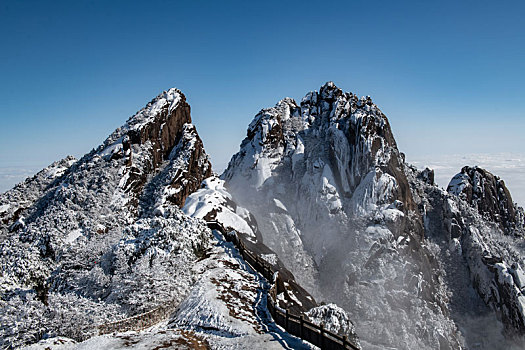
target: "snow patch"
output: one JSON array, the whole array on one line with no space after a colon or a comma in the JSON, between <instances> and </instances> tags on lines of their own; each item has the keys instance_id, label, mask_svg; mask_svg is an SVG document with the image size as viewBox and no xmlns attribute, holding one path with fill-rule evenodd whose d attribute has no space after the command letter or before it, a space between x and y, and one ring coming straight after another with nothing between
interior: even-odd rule
<instances>
[{"instance_id":1,"label":"snow patch","mask_svg":"<svg viewBox=\"0 0 525 350\"><path fill-rule=\"evenodd\" d=\"M65 242L69 244L71 244L75 241L81 236L82 236L82 229L77 229L70 232L65 239Z\"/></svg>"},{"instance_id":2,"label":"snow patch","mask_svg":"<svg viewBox=\"0 0 525 350\"><path fill-rule=\"evenodd\" d=\"M2 204L4 205L0 205L0 213L4 213L5 212L9 209L11 205L9 204Z\"/></svg>"}]
</instances>

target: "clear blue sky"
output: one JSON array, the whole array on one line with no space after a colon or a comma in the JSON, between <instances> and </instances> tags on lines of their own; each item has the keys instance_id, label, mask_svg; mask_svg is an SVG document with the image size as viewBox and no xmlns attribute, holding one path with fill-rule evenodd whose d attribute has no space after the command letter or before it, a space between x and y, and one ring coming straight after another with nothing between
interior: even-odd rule
<instances>
[{"instance_id":1,"label":"clear blue sky","mask_svg":"<svg viewBox=\"0 0 525 350\"><path fill-rule=\"evenodd\" d=\"M331 79L344 90L371 97L389 117L400 148L410 158L452 153L513 152L525 153L525 7L523 1L286 1L2 1L0 6L0 167L42 165L70 154L80 156L99 144L116 128L161 91L174 86L185 93L192 107L193 118L217 169L222 169L238 147L252 118L261 108L272 106L285 95L298 99Z\"/></svg>"}]
</instances>

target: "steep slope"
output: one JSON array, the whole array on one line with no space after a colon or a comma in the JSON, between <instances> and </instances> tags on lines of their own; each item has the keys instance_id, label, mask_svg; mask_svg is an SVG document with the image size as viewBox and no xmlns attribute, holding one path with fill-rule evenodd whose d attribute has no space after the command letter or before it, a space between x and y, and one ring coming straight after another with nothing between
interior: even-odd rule
<instances>
[{"instance_id":1,"label":"steep slope","mask_svg":"<svg viewBox=\"0 0 525 350\"><path fill-rule=\"evenodd\" d=\"M211 166L200 139L191 123L190 108L183 94L178 89L171 89L160 94L107 138L105 142L78 161L70 157L54 164L0 196L2 223L0 227L0 267L1 347L16 346L60 334L80 341L97 333L97 325L147 311L164 304L176 305L188 294L197 277L190 267L210 247L213 237L204 222L186 217L179 209L188 195L200 186L203 179L211 175Z\"/></svg>"},{"instance_id":2,"label":"steep slope","mask_svg":"<svg viewBox=\"0 0 525 350\"><path fill-rule=\"evenodd\" d=\"M249 344L258 348L278 349L283 348L311 349L311 345L284 332L273 323L265 304L270 285L245 262L234 247L219 234L210 230L205 221L185 215L180 208L211 174L211 166L195 127L191 124L190 109L183 94L178 89L171 89L159 95L107 138L105 142L78 161L71 157L55 163L0 197L0 213L2 218L0 256L0 347L9 348L30 344L35 349L73 349L141 347L216 348L244 348Z\"/></svg>"},{"instance_id":3,"label":"steep slope","mask_svg":"<svg viewBox=\"0 0 525 350\"><path fill-rule=\"evenodd\" d=\"M429 178L430 170L420 172L410 166L407 171L416 201L419 205L423 216L428 239L436 243L440 249L440 258L446 271L445 280L451 293L450 308L452 317L464 335L468 347L494 348L521 349L525 344L525 339L518 334L524 334L524 268L523 257L525 253L523 246L523 210L512 203L510 194L501 180L484 169L465 167L451 181L446 192L438 188ZM515 215L508 216L509 211Z\"/></svg>"},{"instance_id":4,"label":"steep slope","mask_svg":"<svg viewBox=\"0 0 525 350\"><path fill-rule=\"evenodd\" d=\"M387 119L370 98L358 98L350 93L345 93L332 83L326 83L319 91L308 93L298 106L292 99L284 99L273 108L261 110L248 127L247 136L222 176L235 202L249 210L257 220L264 244L273 250L304 287L318 299L337 302L350 314L364 347L371 349L388 347L411 348L458 348L460 341L454 324L448 316L446 288L442 280L443 273L434 253L434 247L425 242L422 219L413 198L404 170L404 160L398 150Z\"/></svg>"},{"instance_id":5,"label":"steep slope","mask_svg":"<svg viewBox=\"0 0 525 350\"><path fill-rule=\"evenodd\" d=\"M297 284L294 276L283 264L272 250L262 243L262 239L257 222L251 213L244 208L239 206L232 200L232 196L224 186L224 181L214 176L204 181L201 189L189 196L183 209L184 213L195 218L203 218L210 222L217 223L231 240L244 247L261 260L265 262L271 271L268 282L272 284L272 288L269 292L272 296L276 305L282 310L286 310L296 315L303 315L304 319L318 325L323 321L325 329L349 338L353 344L359 346L359 342L355 332L354 326L346 312L334 304L324 305L318 305L310 294Z\"/></svg>"}]
</instances>

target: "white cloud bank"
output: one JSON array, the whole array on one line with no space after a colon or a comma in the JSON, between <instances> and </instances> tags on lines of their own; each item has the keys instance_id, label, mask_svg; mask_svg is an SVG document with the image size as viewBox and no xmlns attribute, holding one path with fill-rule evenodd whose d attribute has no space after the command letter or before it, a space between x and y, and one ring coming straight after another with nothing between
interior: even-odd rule
<instances>
[{"instance_id":1,"label":"white cloud bank","mask_svg":"<svg viewBox=\"0 0 525 350\"><path fill-rule=\"evenodd\" d=\"M36 166L32 165L26 166L20 165L22 166L0 166L0 194L12 188L17 184L23 181L28 177L35 175L39 171L47 165L40 166Z\"/></svg>"}]
</instances>

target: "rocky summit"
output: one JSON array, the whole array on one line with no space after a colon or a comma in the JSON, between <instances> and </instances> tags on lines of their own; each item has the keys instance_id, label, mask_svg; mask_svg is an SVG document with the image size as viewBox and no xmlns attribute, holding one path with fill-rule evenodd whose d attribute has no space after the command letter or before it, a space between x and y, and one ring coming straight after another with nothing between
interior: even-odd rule
<instances>
[{"instance_id":1,"label":"rocky summit","mask_svg":"<svg viewBox=\"0 0 525 350\"><path fill-rule=\"evenodd\" d=\"M505 232L510 233L514 231L522 232L524 227L524 220L523 209L518 207L512 200L511 195L502 179L481 168L465 166L460 173L453 177L447 189L447 191L458 196L476 208L480 214L484 216L490 221L498 223Z\"/></svg>"},{"instance_id":2,"label":"rocky summit","mask_svg":"<svg viewBox=\"0 0 525 350\"><path fill-rule=\"evenodd\" d=\"M2 348L61 349L125 348L130 346L146 348L217 349L243 348L266 349L328 347L336 349L522 349L525 345L525 214L514 202L503 180L483 168L466 166L451 180L446 192L435 185L433 169L418 169L407 163L395 140L388 119L370 97L359 97L328 82L317 91L307 93L300 102L287 98L255 115L237 152L222 175L214 173L201 138L191 120L190 107L183 93L175 88L163 92L116 130L99 146L78 160L70 156L54 163L0 196L0 344Z\"/></svg>"}]
</instances>

